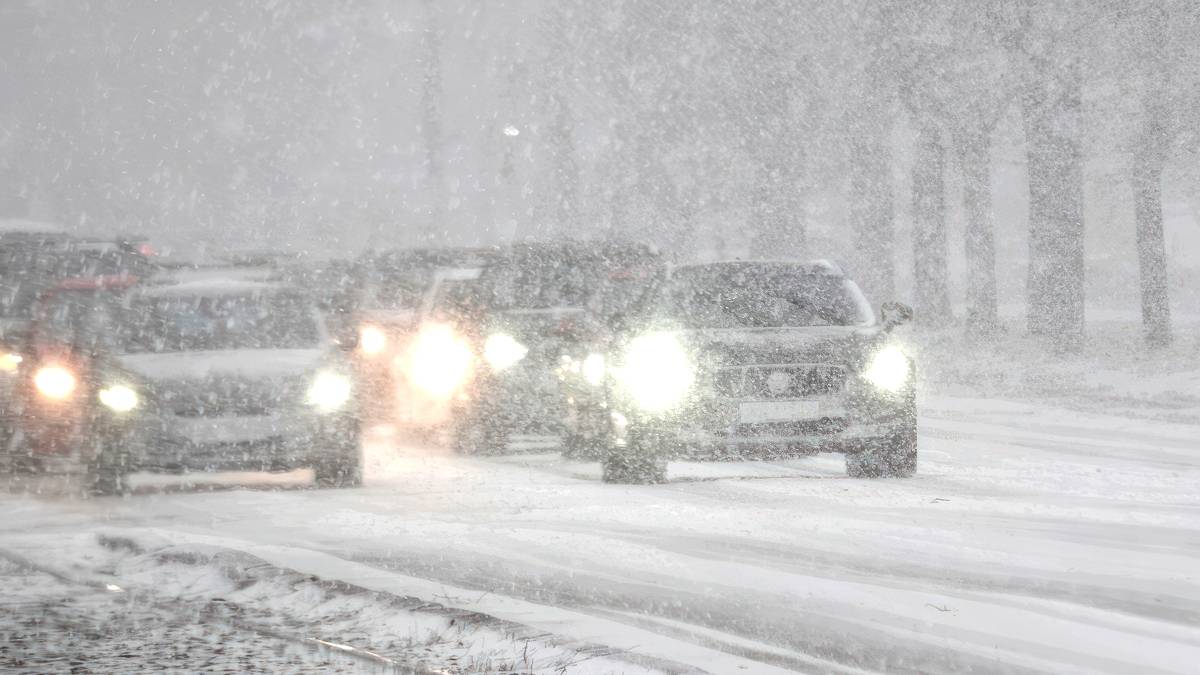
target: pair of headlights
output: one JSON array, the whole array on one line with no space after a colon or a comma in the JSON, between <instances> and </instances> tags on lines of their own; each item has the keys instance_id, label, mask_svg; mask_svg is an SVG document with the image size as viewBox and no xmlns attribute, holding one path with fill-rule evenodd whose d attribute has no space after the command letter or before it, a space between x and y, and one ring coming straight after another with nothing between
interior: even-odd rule
<instances>
[{"instance_id":1,"label":"pair of headlights","mask_svg":"<svg viewBox=\"0 0 1200 675\"><path fill-rule=\"evenodd\" d=\"M72 370L60 365L48 365L40 368L34 373L33 381L35 388L43 398L53 401L65 401L73 395L78 387L78 381ZM131 411L139 405L138 393L130 386L118 383L100 389L96 394L100 403L114 412L122 413Z\"/></svg>"},{"instance_id":2,"label":"pair of headlights","mask_svg":"<svg viewBox=\"0 0 1200 675\"><path fill-rule=\"evenodd\" d=\"M351 399L352 385L348 377L332 371L321 371L315 376L306 393L306 403L323 412L333 412L343 407ZM65 401L73 395L78 385L77 377L67 368L60 365L48 365L41 368L35 373L33 381L36 389L44 398L54 401ZM140 398L135 388L123 383L114 383L99 390L96 395L100 403L115 413L128 413L140 406Z\"/></svg>"},{"instance_id":3,"label":"pair of headlights","mask_svg":"<svg viewBox=\"0 0 1200 675\"><path fill-rule=\"evenodd\" d=\"M651 413L663 413L679 405L691 389L695 380L695 367L688 352L675 335L668 332L659 332L640 336L632 340L626 349L624 362L613 370L617 380L640 408ZM862 373L863 378L879 390L886 393L899 393L909 383L911 367L910 359L896 345L887 345L873 355Z\"/></svg>"}]
</instances>

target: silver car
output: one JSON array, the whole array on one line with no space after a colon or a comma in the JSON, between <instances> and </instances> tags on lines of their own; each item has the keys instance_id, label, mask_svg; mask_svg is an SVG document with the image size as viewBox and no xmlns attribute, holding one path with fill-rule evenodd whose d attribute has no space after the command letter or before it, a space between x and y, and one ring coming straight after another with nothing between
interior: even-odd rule
<instances>
[{"instance_id":1,"label":"silver car","mask_svg":"<svg viewBox=\"0 0 1200 675\"><path fill-rule=\"evenodd\" d=\"M606 388L611 421L604 476L611 482L657 482L665 479L666 460L672 457L773 457L815 452L845 452L848 473L853 476L910 476L917 470L915 364L890 330L910 317L911 310L897 303L885 304L880 320L855 284L834 263L738 262L677 266L651 295L647 306L627 324L623 337L606 356Z\"/></svg>"},{"instance_id":2,"label":"silver car","mask_svg":"<svg viewBox=\"0 0 1200 675\"><path fill-rule=\"evenodd\" d=\"M311 466L318 486L351 487L361 483L360 431L349 364L327 335L313 302L292 287L259 281L218 278L142 286L117 297L96 297L88 307L63 308L59 320L94 327L85 349L72 349L70 354L48 352L43 363L29 364L31 405L25 407L26 443L46 445L29 449L33 455L59 451L84 459L97 493L123 491L127 474L136 471L172 472L250 470L278 471ZM87 322L65 316L69 313L90 315ZM47 307L50 322L58 309Z\"/></svg>"}]
</instances>

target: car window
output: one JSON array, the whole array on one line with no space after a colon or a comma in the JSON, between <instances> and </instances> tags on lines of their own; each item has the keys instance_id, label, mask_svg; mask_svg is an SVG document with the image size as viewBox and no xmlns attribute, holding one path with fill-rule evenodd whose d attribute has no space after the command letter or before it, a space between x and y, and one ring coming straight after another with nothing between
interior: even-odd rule
<instances>
[{"instance_id":1,"label":"car window","mask_svg":"<svg viewBox=\"0 0 1200 675\"><path fill-rule=\"evenodd\" d=\"M126 353L205 351L246 349L298 349L319 347L321 333L312 304L297 294L251 294L228 296L198 296L136 297L129 305L126 321L121 326L120 348Z\"/></svg>"},{"instance_id":2,"label":"car window","mask_svg":"<svg viewBox=\"0 0 1200 675\"><path fill-rule=\"evenodd\" d=\"M866 325L873 322L872 310L854 284L838 276L815 274L802 270L783 267L715 267L708 268L682 268L662 288L655 310L663 318L694 328L759 328Z\"/></svg>"}]
</instances>

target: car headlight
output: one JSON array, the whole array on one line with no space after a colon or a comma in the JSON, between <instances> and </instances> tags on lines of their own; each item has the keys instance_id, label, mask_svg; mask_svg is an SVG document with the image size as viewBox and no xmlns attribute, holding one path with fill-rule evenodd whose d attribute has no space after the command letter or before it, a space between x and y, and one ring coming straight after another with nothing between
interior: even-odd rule
<instances>
[{"instance_id":1,"label":"car headlight","mask_svg":"<svg viewBox=\"0 0 1200 675\"><path fill-rule=\"evenodd\" d=\"M598 353L591 353L582 361L581 372L586 382L594 386L599 386L603 383L606 372L606 363L603 355Z\"/></svg>"},{"instance_id":2,"label":"car headlight","mask_svg":"<svg viewBox=\"0 0 1200 675\"><path fill-rule=\"evenodd\" d=\"M684 347L672 333L661 332L639 336L631 341L626 351L624 361L617 374L625 389L639 407L649 412L664 412L679 404L691 388L695 378L694 367Z\"/></svg>"},{"instance_id":3,"label":"car headlight","mask_svg":"<svg viewBox=\"0 0 1200 675\"><path fill-rule=\"evenodd\" d=\"M98 399L105 406L117 413L123 413L131 411L139 405L139 397L134 389L121 383L101 389L98 393Z\"/></svg>"},{"instance_id":4,"label":"car headlight","mask_svg":"<svg viewBox=\"0 0 1200 675\"><path fill-rule=\"evenodd\" d=\"M529 351L527 347L506 333L496 333L489 336L485 342L483 353L485 361L496 371L506 370L525 358Z\"/></svg>"},{"instance_id":5,"label":"car headlight","mask_svg":"<svg viewBox=\"0 0 1200 675\"><path fill-rule=\"evenodd\" d=\"M386 347L388 341L386 333L380 327L372 325L363 325L359 331L359 346L363 353L369 356L373 356L383 352Z\"/></svg>"},{"instance_id":6,"label":"car headlight","mask_svg":"<svg viewBox=\"0 0 1200 675\"><path fill-rule=\"evenodd\" d=\"M43 397L53 400L64 400L71 396L77 387L77 380L75 375L65 367L56 365L41 367L34 375L34 384L37 390Z\"/></svg>"},{"instance_id":7,"label":"car headlight","mask_svg":"<svg viewBox=\"0 0 1200 675\"><path fill-rule=\"evenodd\" d=\"M307 403L317 408L323 412L333 412L344 406L351 399L352 387L350 379L343 375L329 371L323 371L317 374L309 388L306 398Z\"/></svg>"},{"instance_id":8,"label":"car headlight","mask_svg":"<svg viewBox=\"0 0 1200 675\"><path fill-rule=\"evenodd\" d=\"M20 354L13 352L0 352L0 373L6 373L11 374L16 372L24 358Z\"/></svg>"},{"instance_id":9,"label":"car headlight","mask_svg":"<svg viewBox=\"0 0 1200 675\"><path fill-rule=\"evenodd\" d=\"M426 392L440 398L447 398L465 383L470 373L473 357L470 344L449 326L441 324L434 324L423 327L414 340L409 356L408 377L413 383Z\"/></svg>"},{"instance_id":10,"label":"car headlight","mask_svg":"<svg viewBox=\"0 0 1200 675\"><path fill-rule=\"evenodd\" d=\"M872 357L867 367L863 372L863 377L876 387L886 392L895 393L900 391L908 384L910 371L910 360L898 346L888 345L883 348Z\"/></svg>"}]
</instances>

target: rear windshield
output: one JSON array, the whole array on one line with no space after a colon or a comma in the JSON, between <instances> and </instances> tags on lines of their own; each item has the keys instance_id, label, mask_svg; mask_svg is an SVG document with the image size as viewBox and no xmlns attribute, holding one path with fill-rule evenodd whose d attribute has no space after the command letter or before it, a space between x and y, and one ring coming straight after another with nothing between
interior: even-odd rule
<instances>
[{"instance_id":1,"label":"rear windshield","mask_svg":"<svg viewBox=\"0 0 1200 675\"><path fill-rule=\"evenodd\" d=\"M120 349L125 353L145 353L253 349L288 349L313 348L319 345L321 334L312 304L298 294L266 294L223 296L207 296L137 297L131 300L127 319L120 327Z\"/></svg>"},{"instance_id":2,"label":"rear windshield","mask_svg":"<svg viewBox=\"0 0 1200 675\"><path fill-rule=\"evenodd\" d=\"M841 277L811 273L806 270L782 266L715 266L678 269L660 291L656 305L657 315L689 328L764 328L818 326L845 326L870 324L874 320L871 308L854 283Z\"/></svg>"}]
</instances>

